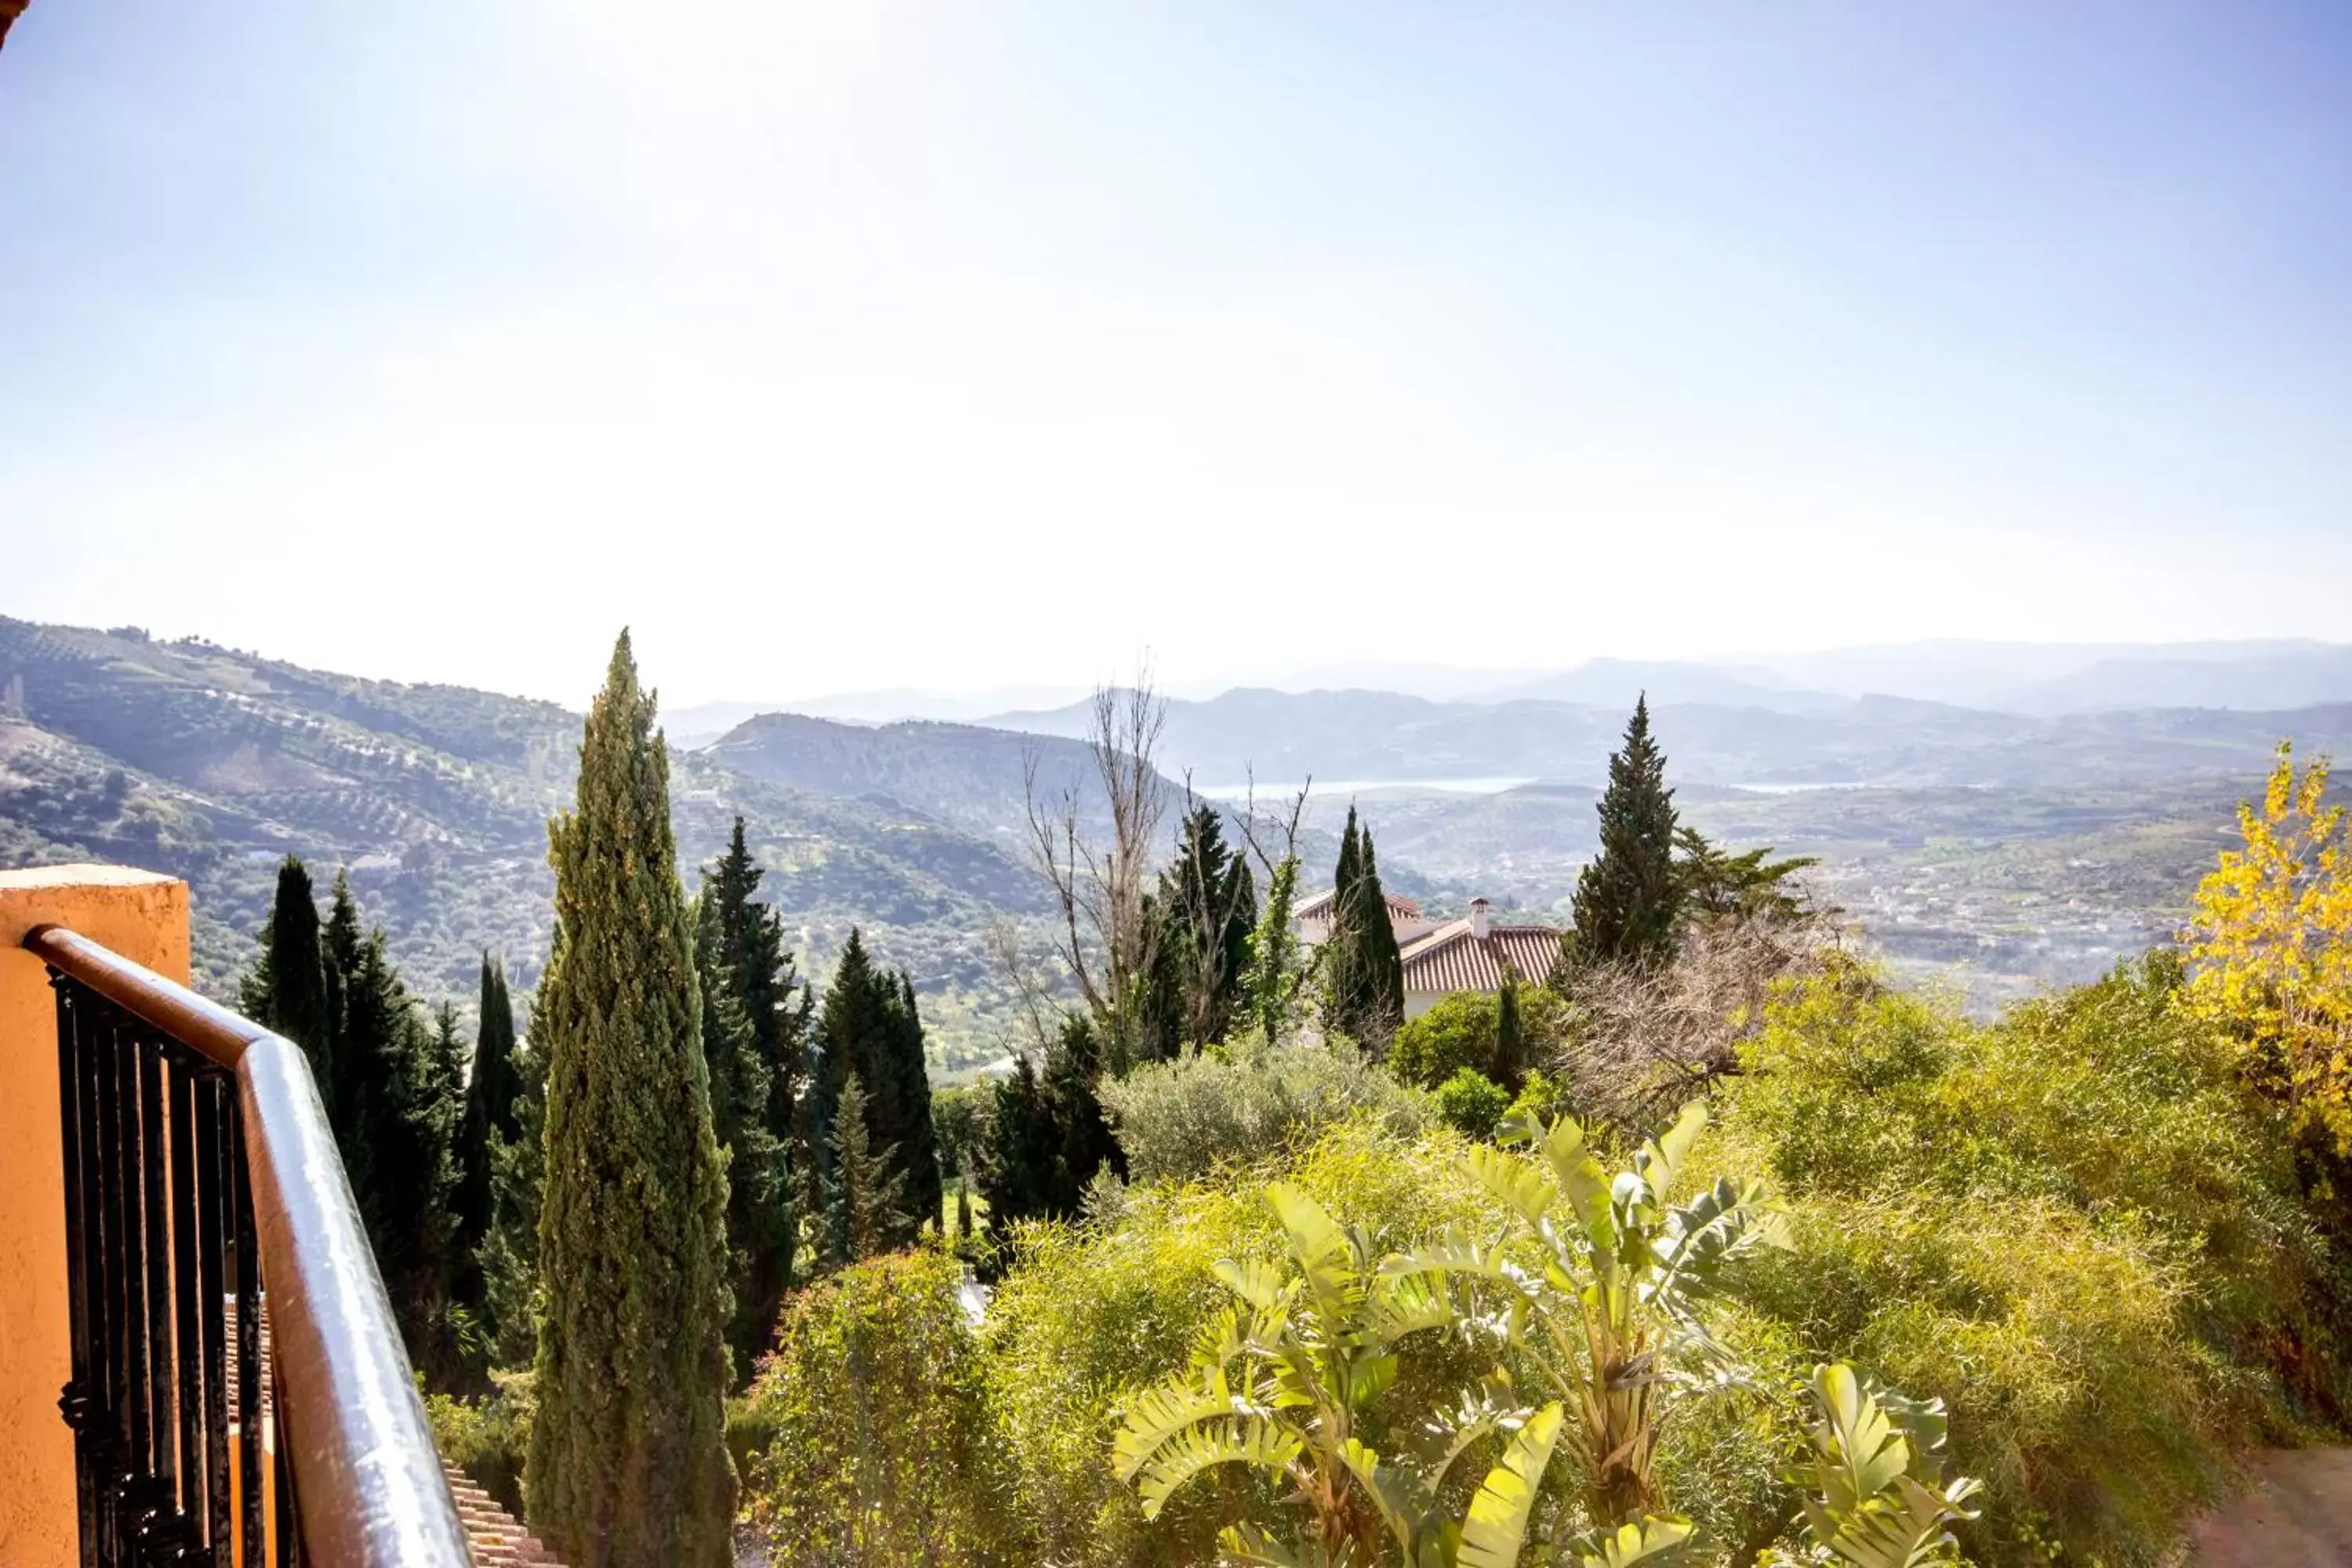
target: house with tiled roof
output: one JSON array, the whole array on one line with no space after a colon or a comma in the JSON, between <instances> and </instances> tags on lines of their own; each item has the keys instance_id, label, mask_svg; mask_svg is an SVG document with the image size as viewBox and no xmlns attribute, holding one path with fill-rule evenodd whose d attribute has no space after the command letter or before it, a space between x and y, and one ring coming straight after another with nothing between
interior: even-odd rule
<instances>
[{"instance_id":1,"label":"house with tiled roof","mask_svg":"<svg viewBox=\"0 0 2352 1568\"><path fill-rule=\"evenodd\" d=\"M1315 947L1330 939L1335 920L1336 890L1328 889L1303 900L1294 908L1292 921L1294 931L1304 946ZM1436 929L1439 922L1427 919L1417 900L1398 893L1384 893L1391 927L1400 948Z\"/></svg>"},{"instance_id":2,"label":"house with tiled roof","mask_svg":"<svg viewBox=\"0 0 2352 1568\"><path fill-rule=\"evenodd\" d=\"M1431 925L1410 942L1400 941L1406 1018L1419 1016L1446 994L1466 992L1495 994L1500 990L1506 968L1523 983L1540 984L1548 979L1559 957L1565 932L1555 928L1534 925L1500 925L1490 921L1488 900L1474 898L1467 918Z\"/></svg>"},{"instance_id":3,"label":"house with tiled roof","mask_svg":"<svg viewBox=\"0 0 2352 1568\"><path fill-rule=\"evenodd\" d=\"M1547 926L1494 924L1489 919L1489 901L1482 896L1472 900L1468 917L1449 921L1428 917L1416 900L1396 892L1383 893L1403 968L1405 1017L1411 1018L1427 1011L1441 996L1459 992L1498 993L1506 964L1523 983L1540 984L1548 979L1559 955L1564 932ZM1298 904L1292 925L1303 946L1315 947L1330 939L1335 915L1336 892L1327 889Z\"/></svg>"}]
</instances>

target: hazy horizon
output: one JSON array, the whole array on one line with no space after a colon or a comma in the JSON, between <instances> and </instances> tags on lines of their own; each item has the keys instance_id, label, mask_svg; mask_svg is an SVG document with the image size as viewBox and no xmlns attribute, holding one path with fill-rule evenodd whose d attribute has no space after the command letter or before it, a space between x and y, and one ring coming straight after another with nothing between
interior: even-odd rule
<instances>
[{"instance_id":1,"label":"hazy horizon","mask_svg":"<svg viewBox=\"0 0 2352 1568\"><path fill-rule=\"evenodd\" d=\"M383 8L259 0L236 11L35 4L0 60L0 614L210 637L321 668L583 701L622 624L674 704L878 690L1092 685L1151 658L1170 689L1194 691L1395 661L1502 671L1944 637L2104 641L2352 635L2352 15L2329 5L1799 7L1707 15L1380 7L775 6L700 0L646 18L608 2Z\"/></svg>"}]
</instances>

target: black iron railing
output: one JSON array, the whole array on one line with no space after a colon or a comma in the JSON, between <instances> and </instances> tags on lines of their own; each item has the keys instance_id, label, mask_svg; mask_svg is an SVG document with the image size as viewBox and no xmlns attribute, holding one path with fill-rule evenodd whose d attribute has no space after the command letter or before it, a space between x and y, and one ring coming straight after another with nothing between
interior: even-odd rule
<instances>
[{"instance_id":1,"label":"black iron railing","mask_svg":"<svg viewBox=\"0 0 2352 1568\"><path fill-rule=\"evenodd\" d=\"M63 928L42 927L24 944L47 963L56 987L72 1363L60 1406L75 1436L82 1564L89 1568L168 1563L228 1568L456 1568L471 1561L373 1258L305 1060L291 1044Z\"/></svg>"}]
</instances>

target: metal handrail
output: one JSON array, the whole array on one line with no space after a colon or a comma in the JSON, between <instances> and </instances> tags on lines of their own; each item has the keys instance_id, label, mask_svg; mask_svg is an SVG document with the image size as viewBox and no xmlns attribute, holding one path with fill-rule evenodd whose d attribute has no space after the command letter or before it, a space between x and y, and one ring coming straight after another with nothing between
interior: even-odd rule
<instances>
[{"instance_id":1,"label":"metal handrail","mask_svg":"<svg viewBox=\"0 0 2352 1568\"><path fill-rule=\"evenodd\" d=\"M306 1558L312 1563L365 1568L460 1568L473 1561L362 1223L306 1059L292 1043L64 927L46 924L28 933L22 945L53 968L235 1076L264 1279L268 1289L277 1377Z\"/></svg>"}]
</instances>

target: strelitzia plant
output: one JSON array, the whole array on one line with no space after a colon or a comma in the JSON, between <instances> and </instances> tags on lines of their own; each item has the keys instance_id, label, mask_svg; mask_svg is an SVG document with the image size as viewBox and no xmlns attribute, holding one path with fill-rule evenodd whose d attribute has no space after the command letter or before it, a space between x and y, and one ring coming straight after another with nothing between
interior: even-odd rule
<instances>
[{"instance_id":1,"label":"strelitzia plant","mask_svg":"<svg viewBox=\"0 0 2352 1568\"><path fill-rule=\"evenodd\" d=\"M1789 1478L1808 1491L1802 1518L1809 1545L1801 1554L1777 1552L1764 1560L1770 1565L1845 1564L1849 1568L1911 1568L1951 1559L1958 1543L1948 1526L1978 1516L1968 1505L1982 1488L1973 1478L1942 1481L1948 1435L1946 1412L1941 1400L1912 1401L1862 1377L1843 1363L1817 1366L1810 1384L1817 1410L1811 1462Z\"/></svg>"},{"instance_id":2,"label":"strelitzia plant","mask_svg":"<svg viewBox=\"0 0 2352 1568\"><path fill-rule=\"evenodd\" d=\"M1359 1418L1397 1377L1397 1343L1412 1334L1464 1328L1456 1304L1431 1273L1385 1270L1360 1227L1341 1228L1302 1191L1278 1183L1266 1194L1286 1237L1283 1259L1220 1262L1214 1273L1237 1300L1214 1316L1196 1342L1189 1369L1131 1402L1114 1443L1114 1467L1138 1490L1146 1518L1156 1518L1177 1489L1210 1468L1234 1463L1283 1478L1312 1521L1304 1538L1286 1544L1249 1525L1227 1528L1220 1538L1227 1561L1289 1568L1363 1568L1391 1562L1415 1568L1515 1568L1528 1542L1539 1489L1565 1423L1559 1402L1529 1409L1500 1369L1428 1421L1410 1450L1384 1456L1362 1439ZM1439 1500L1456 1465L1486 1438L1501 1438L1503 1451L1457 1519ZM1621 1568L1639 1556L1585 1558L1591 1568Z\"/></svg>"},{"instance_id":3,"label":"strelitzia plant","mask_svg":"<svg viewBox=\"0 0 2352 1568\"><path fill-rule=\"evenodd\" d=\"M1471 1282L1475 1289L1500 1293L1508 1310L1507 1336L1557 1394L1570 1415L1562 1440L1584 1475L1584 1502L1603 1540L1638 1547L1654 1536L1671 1544L1688 1533L1686 1522L1664 1514L1654 1459L1672 1390L1734 1386L1744 1374L1708 1331L1702 1308L1725 1287L1731 1264L1781 1237L1780 1217L1757 1183L1723 1178L1679 1205L1667 1197L1707 1120L1704 1103L1696 1101L1613 1177L1603 1170L1577 1121L1521 1116L1504 1127L1505 1138L1532 1145L1532 1155L1483 1146L1468 1156L1475 1177L1511 1215L1521 1244L1516 1256L1508 1235L1484 1243L1457 1229L1435 1246L1391 1258L1383 1267L1391 1277ZM1532 1268L1517 1260L1530 1246L1539 1263Z\"/></svg>"}]
</instances>

